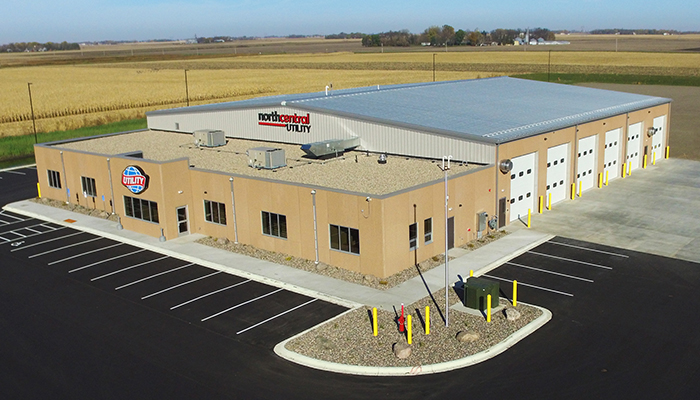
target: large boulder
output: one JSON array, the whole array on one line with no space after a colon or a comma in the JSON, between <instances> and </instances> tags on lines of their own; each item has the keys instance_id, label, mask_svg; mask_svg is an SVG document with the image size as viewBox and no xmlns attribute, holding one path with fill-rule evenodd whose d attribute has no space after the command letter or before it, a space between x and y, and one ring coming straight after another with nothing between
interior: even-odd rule
<instances>
[{"instance_id":1,"label":"large boulder","mask_svg":"<svg viewBox=\"0 0 700 400\"><path fill-rule=\"evenodd\" d=\"M505 316L508 321L514 321L518 320L521 316L521 313L514 308L507 308L503 311Z\"/></svg>"},{"instance_id":2,"label":"large boulder","mask_svg":"<svg viewBox=\"0 0 700 400\"><path fill-rule=\"evenodd\" d=\"M226 238L224 237L220 237L216 239L216 243L220 245L227 245L229 242L230 241Z\"/></svg>"},{"instance_id":3,"label":"large boulder","mask_svg":"<svg viewBox=\"0 0 700 400\"><path fill-rule=\"evenodd\" d=\"M408 358L411 354L411 346L406 343L395 343L393 346L393 350L396 357L400 359L404 359Z\"/></svg>"},{"instance_id":4,"label":"large boulder","mask_svg":"<svg viewBox=\"0 0 700 400\"><path fill-rule=\"evenodd\" d=\"M459 342L464 343L470 343L475 341L479 339L479 334L475 332L464 331L460 331L456 334L456 338Z\"/></svg>"}]
</instances>

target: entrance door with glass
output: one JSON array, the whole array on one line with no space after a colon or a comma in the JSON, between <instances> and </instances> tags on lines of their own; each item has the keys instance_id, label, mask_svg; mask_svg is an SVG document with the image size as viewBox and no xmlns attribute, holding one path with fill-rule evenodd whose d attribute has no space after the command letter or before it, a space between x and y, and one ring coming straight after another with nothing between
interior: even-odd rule
<instances>
[{"instance_id":1,"label":"entrance door with glass","mask_svg":"<svg viewBox=\"0 0 700 400\"><path fill-rule=\"evenodd\" d=\"M189 234L187 206L183 206L176 209L177 214L178 228L178 236L181 236Z\"/></svg>"}]
</instances>

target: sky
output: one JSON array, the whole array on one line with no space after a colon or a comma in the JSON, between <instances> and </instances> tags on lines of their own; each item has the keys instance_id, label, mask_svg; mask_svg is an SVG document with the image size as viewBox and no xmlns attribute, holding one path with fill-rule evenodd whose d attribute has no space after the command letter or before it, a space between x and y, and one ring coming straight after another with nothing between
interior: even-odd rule
<instances>
[{"instance_id":1,"label":"sky","mask_svg":"<svg viewBox=\"0 0 700 400\"><path fill-rule=\"evenodd\" d=\"M292 34L329 34L343 32L375 33L403 29L418 33L432 25L451 25L456 29L489 31L498 28L527 28L542 27L551 29L586 30L605 28L649 29L672 29L682 31L700 31L700 6L692 0L551 0L546 2L517 0L484 1L350 0L340 1L290 0L203 0L4 0L8 2L0 15L0 43L63 41L73 42L117 40L182 39L207 36L284 36Z\"/></svg>"}]
</instances>

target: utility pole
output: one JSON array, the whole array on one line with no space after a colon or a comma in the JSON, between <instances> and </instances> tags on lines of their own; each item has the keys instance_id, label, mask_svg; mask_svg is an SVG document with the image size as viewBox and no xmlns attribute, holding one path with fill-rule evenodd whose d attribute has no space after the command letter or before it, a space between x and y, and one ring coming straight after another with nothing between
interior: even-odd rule
<instances>
[{"instance_id":1,"label":"utility pole","mask_svg":"<svg viewBox=\"0 0 700 400\"><path fill-rule=\"evenodd\" d=\"M190 104L189 99L188 82L188 79L187 74L188 70L186 68L184 71L185 78L186 92L186 97L187 105L189 108Z\"/></svg>"},{"instance_id":2,"label":"utility pole","mask_svg":"<svg viewBox=\"0 0 700 400\"><path fill-rule=\"evenodd\" d=\"M38 142L36 127L35 122L35 117L33 107L32 95L31 90L31 84L33 83L28 83L28 88L30 104L31 114L33 126L33 130L35 138L35 143L39 143Z\"/></svg>"},{"instance_id":3,"label":"utility pole","mask_svg":"<svg viewBox=\"0 0 700 400\"><path fill-rule=\"evenodd\" d=\"M550 78L551 64L551 50L549 50L548 68L548 82L550 82Z\"/></svg>"},{"instance_id":4,"label":"utility pole","mask_svg":"<svg viewBox=\"0 0 700 400\"><path fill-rule=\"evenodd\" d=\"M434 83L436 79L435 78L435 66L436 68L435 59L436 54L434 52L433 55L433 81Z\"/></svg>"},{"instance_id":5,"label":"utility pole","mask_svg":"<svg viewBox=\"0 0 700 400\"><path fill-rule=\"evenodd\" d=\"M448 203L449 199L448 190L448 172L450 168L450 161L453 156L443 156L442 161L442 169L444 172L445 194L445 327L449 327L449 260L448 256L449 246L449 237L448 220L449 214ZM445 160L448 163L445 165Z\"/></svg>"}]
</instances>

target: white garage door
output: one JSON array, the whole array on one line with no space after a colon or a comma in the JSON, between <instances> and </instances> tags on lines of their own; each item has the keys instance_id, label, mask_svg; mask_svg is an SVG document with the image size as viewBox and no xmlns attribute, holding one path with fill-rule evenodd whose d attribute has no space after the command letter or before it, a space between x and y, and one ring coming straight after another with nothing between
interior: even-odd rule
<instances>
[{"instance_id":1,"label":"white garage door","mask_svg":"<svg viewBox=\"0 0 700 400\"><path fill-rule=\"evenodd\" d=\"M594 187L595 181L595 163L596 159L595 155L596 141L596 135L580 139L579 138L577 176L577 186L576 190L578 191L579 182L581 182L581 189L584 191Z\"/></svg>"},{"instance_id":2,"label":"white garage door","mask_svg":"<svg viewBox=\"0 0 700 400\"><path fill-rule=\"evenodd\" d=\"M552 147L547 150L547 183L546 196L548 201L551 192L551 200L552 204L556 203L565 199L567 195L567 176L569 161L569 144L567 143L558 146Z\"/></svg>"},{"instance_id":3,"label":"white garage door","mask_svg":"<svg viewBox=\"0 0 700 400\"><path fill-rule=\"evenodd\" d=\"M640 167L640 158L639 153L640 153L642 126L643 128L642 122L641 122L628 126L626 159L626 163L630 165L630 170L634 170Z\"/></svg>"},{"instance_id":4,"label":"white garage door","mask_svg":"<svg viewBox=\"0 0 700 400\"><path fill-rule=\"evenodd\" d=\"M620 145L619 143L621 135L621 128L619 128L606 132L605 137L604 170L604 180L607 174L608 180L612 180L620 176L620 165L619 161L620 157Z\"/></svg>"},{"instance_id":5,"label":"white garage door","mask_svg":"<svg viewBox=\"0 0 700 400\"><path fill-rule=\"evenodd\" d=\"M647 160L650 164L654 159L654 155L656 162L664 158L665 150L663 144L665 143L664 138L665 134L666 120L666 115L654 118L653 125L656 131L652 137L652 154L649 156L653 158Z\"/></svg>"},{"instance_id":6,"label":"white garage door","mask_svg":"<svg viewBox=\"0 0 700 400\"><path fill-rule=\"evenodd\" d=\"M535 169L536 153L532 153L518 157L512 159L513 167L511 173L511 179L510 192L511 196L510 203L510 222L522 217L527 218L528 209L534 210L535 186L535 179L536 173Z\"/></svg>"}]
</instances>

